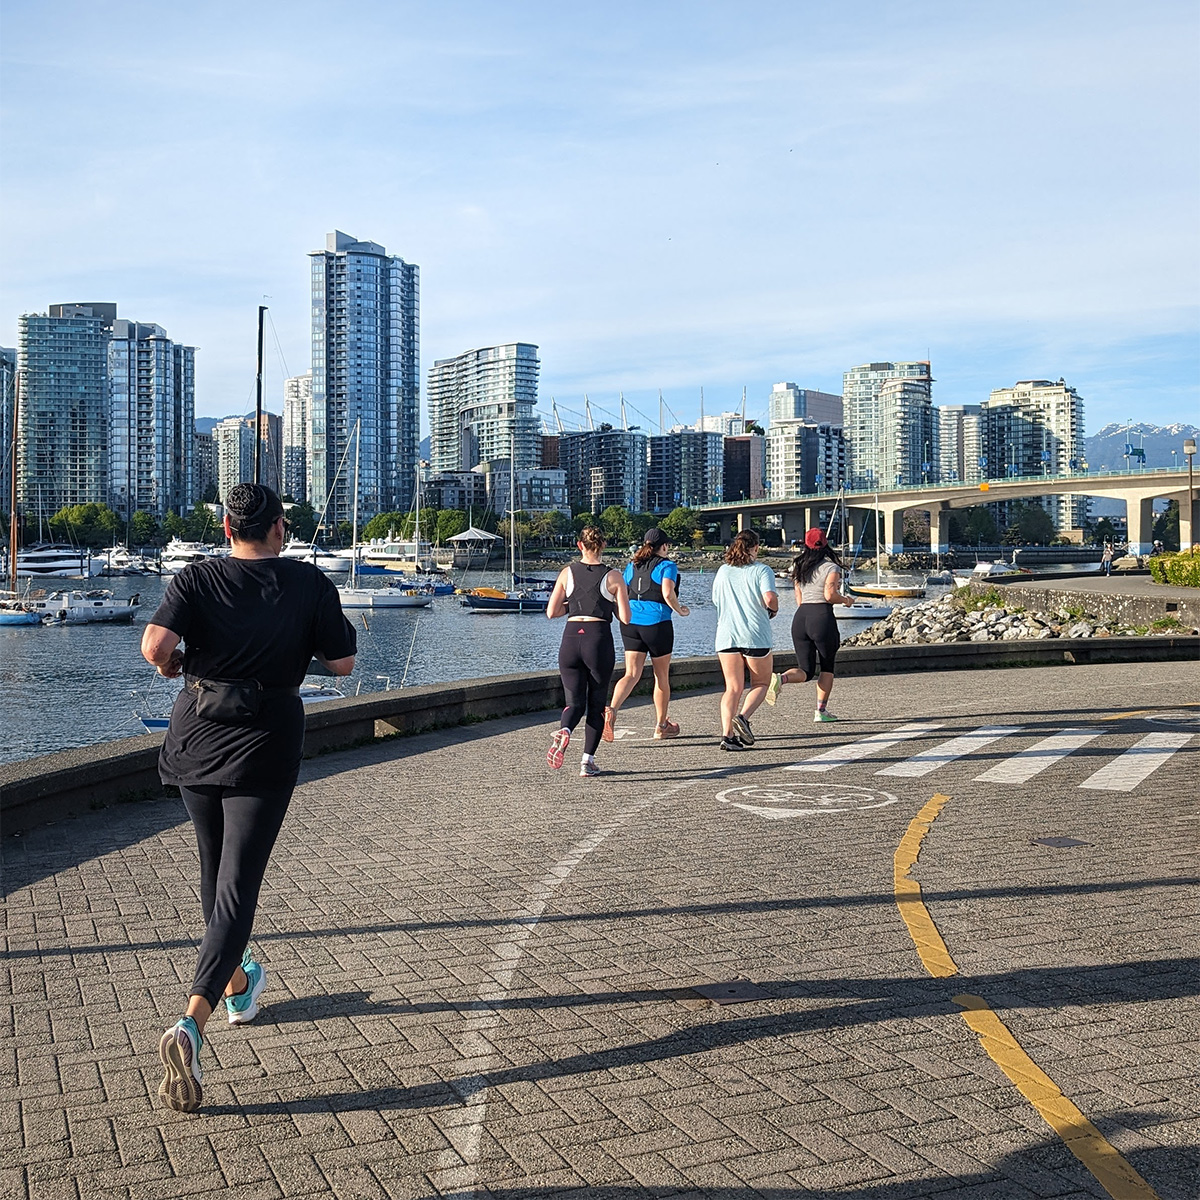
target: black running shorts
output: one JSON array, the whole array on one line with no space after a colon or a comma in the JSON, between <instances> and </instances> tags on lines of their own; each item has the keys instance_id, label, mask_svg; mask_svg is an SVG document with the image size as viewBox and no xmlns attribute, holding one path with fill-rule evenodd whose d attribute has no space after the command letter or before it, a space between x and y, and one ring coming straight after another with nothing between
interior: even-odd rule
<instances>
[{"instance_id":1,"label":"black running shorts","mask_svg":"<svg viewBox=\"0 0 1200 1200\"><path fill-rule=\"evenodd\" d=\"M668 620L649 625L625 624L620 625L624 651L648 654L652 660L670 655L673 651L674 629L672 620Z\"/></svg>"}]
</instances>

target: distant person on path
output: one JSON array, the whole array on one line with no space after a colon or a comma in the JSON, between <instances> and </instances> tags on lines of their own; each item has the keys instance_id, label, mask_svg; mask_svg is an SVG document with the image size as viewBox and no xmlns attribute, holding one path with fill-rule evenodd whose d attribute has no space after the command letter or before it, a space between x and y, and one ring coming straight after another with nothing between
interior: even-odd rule
<instances>
[{"instance_id":1,"label":"distant person on path","mask_svg":"<svg viewBox=\"0 0 1200 1200\"><path fill-rule=\"evenodd\" d=\"M791 634L798 667L772 676L766 696L768 705L775 704L782 686L787 683L817 680L817 700L814 722L834 722L837 718L826 710L834 682L834 662L840 643L840 634L833 608L834 604L852 605L854 599L840 592L842 565L837 553L827 542L825 535L818 527L807 530L803 549L793 562L792 573L797 606L792 622Z\"/></svg>"},{"instance_id":2,"label":"distant person on path","mask_svg":"<svg viewBox=\"0 0 1200 1200\"><path fill-rule=\"evenodd\" d=\"M142 638L142 655L166 678L185 676L186 684L176 700L159 762L162 782L179 787L198 839L204 932L185 1015L161 1036L159 1051L165 1074L158 1093L164 1106L178 1111L195 1112L203 1101L200 1056L206 1022L223 996L230 1024L247 1023L256 1017L267 974L248 949L262 879L299 773L305 723L299 688L314 656L334 675L350 675L356 651L355 631L343 615L335 586L313 564L279 557L287 531L280 499L270 488L245 483L232 487L226 500L225 530L232 542L232 554L191 565L172 579Z\"/></svg>"},{"instance_id":3,"label":"distant person on path","mask_svg":"<svg viewBox=\"0 0 1200 1200\"><path fill-rule=\"evenodd\" d=\"M679 573L676 563L666 556L672 544L659 528L653 527L645 533L644 541L622 575L628 591L631 621L620 625L625 655L625 674L617 683L610 706L605 709L603 741L613 742L615 717L641 678L647 656L651 661L654 677L653 700L656 712L655 740L678 737L680 726L668 718L670 695L669 671L674 639L672 612L686 618L691 610L678 601Z\"/></svg>"},{"instance_id":4,"label":"distant person on path","mask_svg":"<svg viewBox=\"0 0 1200 1200\"><path fill-rule=\"evenodd\" d=\"M1103 572L1106 576L1111 576L1112 566L1114 555L1113 547L1111 543L1106 543L1102 554L1101 565Z\"/></svg>"},{"instance_id":5,"label":"distant person on path","mask_svg":"<svg viewBox=\"0 0 1200 1200\"><path fill-rule=\"evenodd\" d=\"M594 758L605 727L605 707L615 663L615 650L610 623L615 612L626 625L632 620L626 586L620 574L606 566L601 557L607 541L601 529L589 526L582 531L577 545L582 559L563 568L556 580L547 607L547 618L568 617L559 652L559 665L566 701L559 729L555 733L546 759L550 768L560 769L573 731L585 715L585 733L580 772L582 778L601 774Z\"/></svg>"},{"instance_id":6,"label":"distant person on path","mask_svg":"<svg viewBox=\"0 0 1200 1200\"><path fill-rule=\"evenodd\" d=\"M712 593L718 616L716 647L725 682L721 705L722 735L720 746L724 751L739 751L755 742L749 719L765 698L772 675L773 660L770 621L778 612L779 599L772 568L756 561L760 539L752 530L743 530L735 536L715 577ZM745 675L748 670L751 686L746 690Z\"/></svg>"}]
</instances>

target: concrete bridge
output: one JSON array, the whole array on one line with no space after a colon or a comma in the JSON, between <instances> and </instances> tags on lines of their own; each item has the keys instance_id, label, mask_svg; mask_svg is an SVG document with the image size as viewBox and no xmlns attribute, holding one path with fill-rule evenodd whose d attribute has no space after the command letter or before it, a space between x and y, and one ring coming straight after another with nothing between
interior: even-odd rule
<instances>
[{"instance_id":1,"label":"concrete bridge","mask_svg":"<svg viewBox=\"0 0 1200 1200\"><path fill-rule=\"evenodd\" d=\"M1188 470L1158 469L1145 471L1121 471L985 480L974 483L940 484L844 493L848 519L848 542L854 542L874 513L878 496L882 546L888 554L903 552L903 514L915 508L929 513L931 553L945 553L949 548L949 510L983 504L1034 499L1049 495L1082 495L1122 500L1127 508L1129 553L1146 555L1152 550L1153 503L1157 498L1179 502L1181 549L1191 548L1198 511L1197 498L1200 488L1192 487L1190 504ZM838 493L826 492L807 495L708 505L698 511L703 517L720 520L723 540L750 524L752 517L776 517L781 519L785 542L801 539L806 529L818 523L820 511L831 511Z\"/></svg>"}]
</instances>

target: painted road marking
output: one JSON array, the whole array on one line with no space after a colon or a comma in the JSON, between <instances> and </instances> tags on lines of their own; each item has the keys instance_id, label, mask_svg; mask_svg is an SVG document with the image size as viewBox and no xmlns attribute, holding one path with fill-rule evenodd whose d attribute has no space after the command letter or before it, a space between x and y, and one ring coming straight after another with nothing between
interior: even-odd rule
<instances>
[{"instance_id":1,"label":"painted road marking","mask_svg":"<svg viewBox=\"0 0 1200 1200\"><path fill-rule=\"evenodd\" d=\"M852 786L838 786L827 783L797 783L785 788L743 786L728 788L716 795L716 800L770 819L781 819L804 816L834 814L887 807L897 802L897 796L876 788Z\"/></svg>"},{"instance_id":2,"label":"painted road marking","mask_svg":"<svg viewBox=\"0 0 1200 1200\"><path fill-rule=\"evenodd\" d=\"M976 781L1012 784L1020 784L1026 782L1055 763L1099 736L1100 730L1084 728L1063 730L1046 738L975 777Z\"/></svg>"},{"instance_id":3,"label":"painted road marking","mask_svg":"<svg viewBox=\"0 0 1200 1200\"><path fill-rule=\"evenodd\" d=\"M1194 736L1190 733L1157 732L1148 734L1118 757L1097 771L1079 786L1087 789L1123 792L1130 791L1170 759L1173 754L1188 743Z\"/></svg>"},{"instance_id":4,"label":"painted road marking","mask_svg":"<svg viewBox=\"0 0 1200 1200\"><path fill-rule=\"evenodd\" d=\"M876 772L879 776L921 777L952 761L970 754L999 739L1021 731L1021 727L995 727L985 726L971 733L952 738L938 745Z\"/></svg>"},{"instance_id":5,"label":"painted road marking","mask_svg":"<svg viewBox=\"0 0 1200 1200\"><path fill-rule=\"evenodd\" d=\"M885 750L899 743L942 728L945 723L917 723L900 726L893 730L869 736L861 740L826 751L800 763L787 766L786 770L812 772L826 771L858 761L877 751Z\"/></svg>"},{"instance_id":6,"label":"painted road marking","mask_svg":"<svg viewBox=\"0 0 1200 1200\"><path fill-rule=\"evenodd\" d=\"M936 793L911 821L894 854L894 895L898 908L925 968L934 978L944 978L956 975L958 970L923 900L920 885L910 874L917 861L925 835L950 798Z\"/></svg>"}]
</instances>

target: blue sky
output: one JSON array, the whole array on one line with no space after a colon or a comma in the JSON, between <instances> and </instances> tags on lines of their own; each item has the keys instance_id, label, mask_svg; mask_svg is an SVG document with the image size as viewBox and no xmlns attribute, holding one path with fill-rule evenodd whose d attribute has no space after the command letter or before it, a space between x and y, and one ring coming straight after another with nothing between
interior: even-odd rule
<instances>
[{"instance_id":1,"label":"blue sky","mask_svg":"<svg viewBox=\"0 0 1200 1200\"><path fill-rule=\"evenodd\" d=\"M517 339L541 346L543 405L616 407L617 392L655 419L659 387L679 418L694 418L703 386L708 411L741 403L760 413L773 380L839 392L842 370L862 361L932 357L937 401L974 402L1020 378L1063 376L1086 397L1089 433L1111 420L1200 421L1198 9L1194 2L820 3L311 3L83 4L3 0L0 343L14 345L17 314L64 300L116 300L123 315L161 323L175 339L197 345L197 414L242 410L253 391L255 307L266 294L280 345L268 358L269 406L281 408L283 361L293 374L309 366L306 256L333 227L381 243L422 268L422 366L470 347Z\"/></svg>"}]
</instances>

